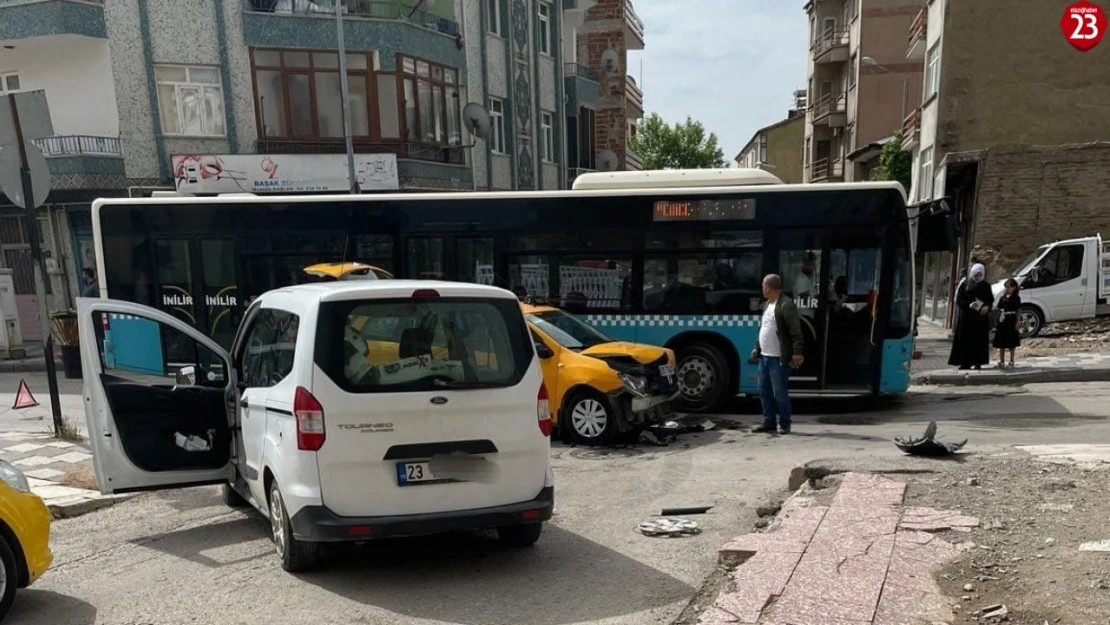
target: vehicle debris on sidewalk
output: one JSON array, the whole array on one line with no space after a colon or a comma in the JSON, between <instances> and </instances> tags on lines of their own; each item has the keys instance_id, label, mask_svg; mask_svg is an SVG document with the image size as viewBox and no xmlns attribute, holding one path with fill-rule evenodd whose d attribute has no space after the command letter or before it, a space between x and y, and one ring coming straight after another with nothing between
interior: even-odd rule
<instances>
[{"instance_id":1,"label":"vehicle debris on sidewalk","mask_svg":"<svg viewBox=\"0 0 1110 625\"><path fill-rule=\"evenodd\" d=\"M657 537L672 538L686 536L692 536L701 533L701 530L696 522L685 519L677 518L661 518L655 520L642 523L637 526L636 531L646 536L653 537Z\"/></svg>"}]
</instances>

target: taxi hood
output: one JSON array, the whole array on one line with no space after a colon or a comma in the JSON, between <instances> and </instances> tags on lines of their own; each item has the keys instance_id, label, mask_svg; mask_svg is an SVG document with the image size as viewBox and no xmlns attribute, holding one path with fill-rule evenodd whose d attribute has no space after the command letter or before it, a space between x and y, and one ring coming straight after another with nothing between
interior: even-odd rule
<instances>
[{"instance_id":1,"label":"taxi hood","mask_svg":"<svg viewBox=\"0 0 1110 625\"><path fill-rule=\"evenodd\" d=\"M578 353L607 361L624 362L631 365L646 365L655 363L666 356L666 350L660 347L626 342L610 342L593 346Z\"/></svg>"}]
</instances>

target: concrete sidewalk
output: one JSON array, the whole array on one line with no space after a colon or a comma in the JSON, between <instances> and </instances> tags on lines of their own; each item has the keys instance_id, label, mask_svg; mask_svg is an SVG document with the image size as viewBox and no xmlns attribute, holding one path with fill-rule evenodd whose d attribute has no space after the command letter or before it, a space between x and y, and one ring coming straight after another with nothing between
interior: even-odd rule
<instances>
[{"instance_id":1,"label":"concrete sidewalk","mask_svg":"<svg viewBox=\"0 0 1110 625\"><path fill-rule=\"evenodd\" d=\"M1088 352L1061 356L1032 357L1021 360L1014 368L1000 369L995 366L985 366L980 370L968 370L962 371L952 368L914 373L911 377L912 384L969 386L988 385L1020 385L1034 383L1048 383L1110 381L1110 353Z\"/></svg>"},{"instance_id":2,"label":"concrete sidewalk","mask_svg":"<svg viewBox=\"0 0 1110 625\"><path fill-rule=\"evenodd\" d=\"M772 530L738 537L719 550L723 561L744 561L730 573L718 598L699 617L699 625L765 624L770 625L896 625L904 623L951 622L954 602L943 595L933 577L933 571L968 546L953 544L934 534L939 531L969 532L979 521L956 512L902 506L906 484L870 474L847 473L829 506L814 505L803 490L787 503Z\"/></svg>"}]
</instances>

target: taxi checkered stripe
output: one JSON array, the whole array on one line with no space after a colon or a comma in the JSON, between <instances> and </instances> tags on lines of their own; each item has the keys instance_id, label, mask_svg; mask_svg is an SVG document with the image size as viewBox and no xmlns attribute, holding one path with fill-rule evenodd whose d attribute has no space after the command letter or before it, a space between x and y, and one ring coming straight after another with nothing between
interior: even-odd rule
<instances>
[{"instance_id":1,"label":"taxi checkered stripe","mask_svg":"<svg viewBox=\"0 0 1110 625\"><path fill-rule=\"evenodd\" d=\"M758 327L760 323L760 317L756 315L715 315L695 316L659 315L587 315L586 321L592 325L619 326L672 327L715 328L726 327Z\"/></svg>"}]
</instances>

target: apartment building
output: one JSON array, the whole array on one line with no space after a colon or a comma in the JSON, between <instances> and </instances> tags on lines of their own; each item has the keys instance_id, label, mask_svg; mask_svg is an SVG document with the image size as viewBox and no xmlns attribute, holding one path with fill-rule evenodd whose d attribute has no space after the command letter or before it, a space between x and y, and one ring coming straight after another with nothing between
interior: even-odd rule
<instances>
[{"instance_id":1,"label":"apartment building","mask_svg":"<svg viewBox=\"0 0 1110 625\"><path fill-rule=\"evenodd\" d=\"M82 288L81 270L94 267L90 205L96 197L148 194L157 189L212 193L347 192L348 186L335 0L222 0L215 2L167 0L0 0L0 92L45 89L56 136L39 141L51 171L52 190L40 218L43 246L48 256L49 308L68 307ZM623 165L635 161L624 148L629 122L642 116L642 95L626 77L628 50L643 49L643 26L628 0L342 0L341 11L356 174L362 191L563 189L575 169L596 167L596 153L612 150ZM24 341L40 337L29 252L19 211L0 195L0 264L13 270ZM472 137L462 111L473 102L487 109L490 119L489 137ZM568 76L566 66L581 63L595 74ZM596 55L593 48L615 32L620 35ZM620 117L619 134L610 122Z\"/></svg>"},{"instance_id":2,"label":"apartment building","mask_svg":"<svg viewBox=\"0 0 1110 625\"><path fill-rule=\"evenodd\" d=\"M951 294L972 254L987 263L990 278L1002 278L1041 243L1110 231L1106 200L1110 188L1110 119L1103 112L1110 97L1110 50L1105 43L1088 52L1079 52L1066 42L1059 25L1068 2L1021 2L1020 8L1005 0L928 0L907 31L906 59L925 61L921 99L914 101L903 127L903 149L913 152L913 184L909 194L914 201L950 197L961 223L963 236L955 250L925 250L922 289L923 315L949 323Z\"/></svg>"},{"instance_id":3,"label":"apartment building","mask_svg":"<svg viewBox=\"0 0 1110 625\"><path fill-rule=\"evenodd\" d=\"M734 159L740 168L763 168L774 174L785 183L794 184L803 183L803 139L805 131L807 90L799 90L794 93L795 106L788 111L785 119L758 130L741 150Z\"/></svg>"},{"instance_id":4,"label":"apartment building","mask_svg":"<svg viewBox=\"0 0 1110 625\"><path fill-rule=\"evenodd\" d=\"M631 0L563 0L564 12L563 37L564 112L567 132L567 188L579 174L598 170L642 170L642 159L628 146L644 114L643 92L634 77L632 69L637 53L645 48L645 25L636 13Z\"/></svg>"},{"instance_id":5,"label":"apartment building","mask_svg":"<svg viewBox=\"0 0 1110 625\"><path fill-rule=\"evenodd\" d=\"M919 101L923 62L905 58L905 33L925 0L809 0L804 7L809 17L808 104L805 126L803 165L805 182L824 182L866 180L877 163L881 145L901 128L909 103Z\"/></svg>"}]
</instances>

